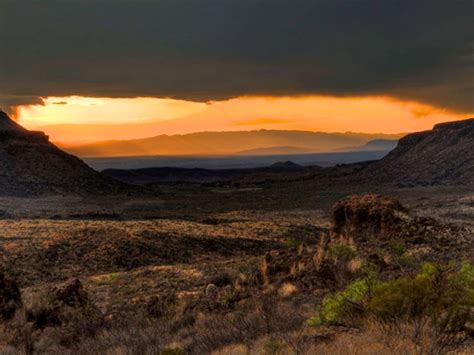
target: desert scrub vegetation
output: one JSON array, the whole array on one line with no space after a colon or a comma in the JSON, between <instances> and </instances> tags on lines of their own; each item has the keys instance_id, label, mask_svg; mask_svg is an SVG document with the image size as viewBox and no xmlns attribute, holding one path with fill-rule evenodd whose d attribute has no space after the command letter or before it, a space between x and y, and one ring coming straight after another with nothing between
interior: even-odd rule
<instances>
[{"instance_id":1,"label":"desert scrub vegetation","mask_svg":"<svg viewBox=\"0 0 474 355\"><path fill-rule=\"evenodd\" d=\"M341 288L345 286L361 273L360 272L363 265L363 260L359 257L359 253L353 240L349 238L322 235L321 239L313 259L318 271L327 277L333 279L337 288Z\"/></svg>"},{"instance_id":2,"label":"desert scrub vegetation","mask_svg":"<svg viewBox=\"0 0 474 355\"><path fill-rule=\"evenodd\" d=\"M90 300L81 283L78 279L72 279L65 283L51 288L49 290L24 296L22 304L8 322L1 325L0 336L3 342L18 349L22 349L22 353L31 354L52 343L62 346L71 346L82 338L93 336L105 323L99 310Z\"/></svg>"},{"instance_id":3,"label":"desert scrub vegetation","mask_svg":"<svg viewBox=\"0 0 474 355\"><path fill-rule=\"evenodd\" d=\"M292 337L286 338L282 334L291 333L300 329L304 323L305 317L295 304L290 301L282 301L275 297L269 296L263 296L259 299L250 300L244 307L225 314L210 314L198 318L193 331L185 342L187 345L183 348L189 353L206 354L233 344L242 344L249 352L253 347L257 340L263 337L272 337L272 336L288 346L295 343L301 344L303 339L299 342Z\"/></svg>"},{"instance_id":4,"label":"desert scrub vegetation","mask_svg":"<svg viewBox=\"0 0 474 355\"><path fill-rule=\"evenodd\" d=\"M473 310L474 304L474 268L471 263L465 262L460 265L439 265L432 263L424 263L417 273L391 280L383 281L371 270L366 277L353 281L343 290L327 296L322 301L318 314L307 321L308 325L318 327L326 325L338 325L363 328L370 324L376 324L387 337L387 341L399 338L410 339L417 352L442 354L457 348L472 335L473 330L469 328L474 318Z\"/></svg>"},{"instance_id":5,"label":"desert scrub vegetation","mask_svg":"<svg viewBox=\"0 0 474 355\"><path fill-rule=\"evenodd\" d=\"M263 337L268 337L273 334L281 339L289 347L300 349L310 343L297 333L291 336L283 336L289 332L298 332L308 315L301 313L297 304L290 299L282 299L276 295L255 295L258 297L248 297L240 304L223 306L215 303L212 295L206 290L200 299L182 299L170 294L150 298L146 304L132 312L117 313L110 318L103 314L93 303L78 279L74 279L62 284L48 287L40 291L26 292L13 315L7 320L0 323L0 353L17 354L56 353L71 354L124 353L135 354L207 354L232 344L242 344L249 349L253 347L254 342ZM13 293L8 296L9 300L14 298Z\"/></svg>"}]
</instances>

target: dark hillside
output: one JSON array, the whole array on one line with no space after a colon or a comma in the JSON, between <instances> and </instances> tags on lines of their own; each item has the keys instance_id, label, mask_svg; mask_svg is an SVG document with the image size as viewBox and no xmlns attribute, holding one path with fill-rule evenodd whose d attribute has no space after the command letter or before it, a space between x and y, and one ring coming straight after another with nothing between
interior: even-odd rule
<instances>
[{"instance_id":1,"label":"dark hillside","mask_svg":"<svg viewBox=\"0 0 474 355\"><path fill-rule=\"evenodd\" d=\"M78 158L64 152L51 143L46 135L42 132L28 131L9 118L5 113L0 111L0 195L6 196L11 195L34 195L46 193L92 193L96 194L111 193L122 189L121 185L103 176L89 167Z\"/></svg>"},{"instance_id":2,"label":"dark hillside","mask_svg":"<svg viewBox=\"0 0 474 355\"><path fill-rule=\"evenodd\" d=\"M474 119L460 121L438 124L431 130L408 135L400 140L398 146L384 158L372 165L362 172L362 177L378 182L392 182L403 186L420 185L474 185Z\"/></svg>"}]
</instances>

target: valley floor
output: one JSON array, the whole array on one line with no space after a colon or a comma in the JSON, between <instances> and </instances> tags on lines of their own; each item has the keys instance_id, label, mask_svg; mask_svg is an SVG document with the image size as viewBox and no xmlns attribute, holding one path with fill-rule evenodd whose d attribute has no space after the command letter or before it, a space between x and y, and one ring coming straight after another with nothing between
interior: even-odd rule
<instances>
[{"instance_id":1,"label":"valley floor","mask_svg":"<svg viewBox=\"0 0 474 355\"><path fill-rule=\"evenodd\" d=\"M319 351L327 353L344 353L356 343L358 353L392 353L369 336L363 340L352 331L333 329L320 332L299 333L304 320L314 314L317 305L332 288L321 279L313 279L310 274L300 277L296 271L276 271L262 277L261 267L269 255L288 255L288 259L314 255L322 236L327 234L331 225L330 208L335 201L355 193L373 192L396 197L416 215L430 217L465 228L466 248L463 255L474 261L474 250L470 249L474 238L474 190L469 187L388 188L319 186L309 180L292 183L278 183L244 187L181 185L161 185L156 197L87 197L53 196L30 199L0 197L0 249L4 271L17 280L26 303L68 279L79 278L90 300L103 316L106 332L93 330L75 330L81 339L67 341L50 330L35 333L34 351L59 352L101 352L106 349L112 353L155 353L166 347L182 348L191 353L243 353L250 349L255 353L271 353L285 342L285 353L298 353L298 342L304 343L301 337L319 341ZM255 334L238 337L234 328L230 334L208 334L196 329L213 329L223 322L222 317L240 317L248 308L260 309L259 317L267 317L266 312L281 314L281 319L272 319L272 331L255 330ZM177 329L158 330L163 326L156 313L168 297L181 301L172 301L164 306L191 309L194 319L186 324L186 310L175 311L183 316L172 325ZM262 310L266 298L271 296L273 307L279 311ZM219 289L219 300L214 300L210 294L215 284ZM135 327L140 334L132 338L130 327ZM3 348L6 353L16 352L13 346ZM339 333L338 342L327 342ZM158 341L156 332L166 334ZM399 343L399 347L406 350L408 345ZM369 351L361 351L370 342ZM181 341L172 336L178 334Z\"/></svg>"}]
</instances>

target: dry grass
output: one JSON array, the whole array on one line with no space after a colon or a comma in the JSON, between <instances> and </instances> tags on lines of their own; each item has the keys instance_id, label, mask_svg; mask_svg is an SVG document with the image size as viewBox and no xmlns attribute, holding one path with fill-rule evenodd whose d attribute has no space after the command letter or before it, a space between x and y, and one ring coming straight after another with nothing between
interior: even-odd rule
<instances>
[{"instance_id":1,"label":"dry grass","mask_svg":"<svg viewBox=\"0 0 474 355\"><path fill-rule=\"evenodd\" d=\"M68 314L71 321L67 327L47 327L39 332L31 331L29 322L18 313L15 327L20 331L9 345L5 344L6 337L0 337L0 353L11 354L31 352L73 354L180 354L179 349L191 354L412 354L414 350L407 339L390 337L380 329L370 328L364 332L349 332L345 329L314 330L303 326L304 320L314 314L316 304L338 283L321 276L316 266L328 260L326 240L317 248L321 232L329 227L327 216L320 210L347 192L315 191L314 195L307 196L315 187L309 181L289 186L264 186L256 199L255 192L228 193L224 196L193 187L166 187L160 200L86 201L80 198L45 198L34 201L0 198L0 211L10 209L13 216L51 217L57 214L57 219L0 219L0 263L6 265L7 273L18 276L28 308L31 298L70 276L80 277L103 322L95 322L86 314ZM403 192L409 205L427 207L427 211L441 215L447 211L443 203L449 197L448 205L455 206L459 193L437 195L430 190L426 199L413 190ZM346 283L361 269L362 260L357 257L345 262L340 284ZM459 206L464 213L459 219L465 219L473 209L471 193ZM205 293L210 284L218 285L215 297ZM277 252L267 263L265 256ZM292 210L282 212L281 206ZM167 217L158 219L144 219L150 217Z\"/></svg>"},{"instance_id":2,"label":"dry grass","mask_svg":"<svg viewBox=\"0 0 474 355\"><path fill-rule=\"evenodd\" d=\"M214 225L178 220L126 221L62 221L37 219L39 220L0 220L0 249L2 253L0 263L5 265L18 280L23 287L40 283L60 281L75 275L90 276L97 274L128 270L149 265L190 264L210 260L225 260L251 254L260 255L278 246L295 227L289 224L280 225L274 222L252 221L231 221ZM309 231L313 236L317 241L317 231Z\"/></svg>"},{"instance_id":3,"label":"dry grass","mask_svg":"<svg viewBox=\"0 0 474 355\"><path fill-rule=\"evenodd\" d=\"M92 319L81 318L79 311L69 314L68 328L51 326L45 328L41 331L35 329L34 325L25 318L24 313L19 313L16 319L9 324L9 328L3 337L9 345L2 348L0 343L0 350L9 353L21 352L32 353L70 353L93 354L101 353L148 354L156 354L167 348L179 347L187 353L198 354L206 354L231 344L242 343L250 348L257 339L274 334L282 334L299 329L307 316L295 311L295 305L275 299L267 299L251 302L240 309L227 313L188 313L181 307L167 308L168 313L165 317L153 318L147 313L138 313L133 317L127 316L105 324L92 323ZM75 341L71 343L70 335L76 335Z\"/></svg>"}]
</instances>

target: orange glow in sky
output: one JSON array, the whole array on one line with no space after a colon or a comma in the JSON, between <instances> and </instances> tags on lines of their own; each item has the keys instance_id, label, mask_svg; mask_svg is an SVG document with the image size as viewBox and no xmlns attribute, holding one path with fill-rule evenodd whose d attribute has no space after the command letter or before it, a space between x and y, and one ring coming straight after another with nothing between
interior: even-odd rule
<instances>
[{"instance_id":1,"label":"orange glow in sky","mask_svg":"<svg viewBox=\"0 0 474 355\"><path fill-rule=\"evenodd\" d=\"M66 124L95 124L99 123L112 124L136 122L143 122L153 118L162 120L166 120L180 117L206 110L207 105L203 103L198 103L179 100L150 98L94 98L86 97L72 96L70 97L49 97L44 99L44 106L37 105L20 108L19 113L21 123L29 127L40 127L45 125Z\"/></svg>"},{"instance_id":2,"label":"orange glow in sky","mask_svg":"<svg viewBox=\"0 0 474 355\"><path fill-rule=\"evenodd\" d=\"M155 136L162 134L183 134L202 131L233 131L263 129L302 130L338 132L396 133L417 131L429 129L436 123L467 118L473 115L458 114L420 103L397 100L385 97L349 97L343 98L319 96L297 97L241 97L219 102L201 103L169 99L147 98L91 98L74 96L74 97L50 97L44 99L45 105L28 106L20 107L18 118L20 123L30 129L43 130L50 135L52 141L72 144L102 140L131 139Z\"/></svg>"}]
</instances>

